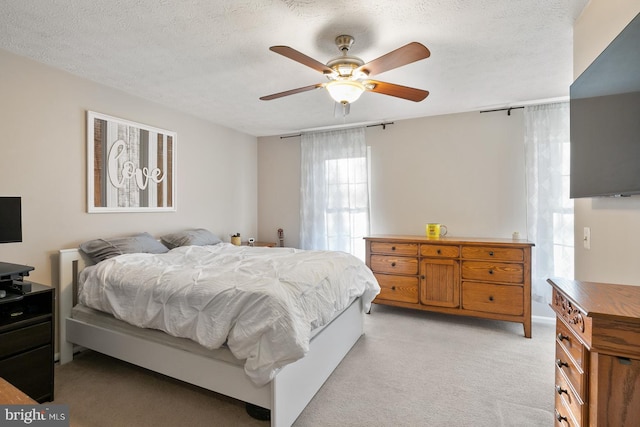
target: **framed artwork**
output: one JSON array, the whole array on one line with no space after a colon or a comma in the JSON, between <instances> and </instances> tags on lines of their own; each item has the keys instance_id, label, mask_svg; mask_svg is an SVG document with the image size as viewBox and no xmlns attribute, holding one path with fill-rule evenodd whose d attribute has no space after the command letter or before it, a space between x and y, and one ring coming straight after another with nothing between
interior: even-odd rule
<instances>
[{"instance_id":1,"label":"framed artwork","mask_svg":"<svg viewBox=\"0 0 640 427\"><path fill-rule=\"evenodd\" d=\"M87 111L87 193L89 213L127 212L159 212L176 211L176 142L177 136L174 132L94 112Z\"/></svg>"}]
</instances>

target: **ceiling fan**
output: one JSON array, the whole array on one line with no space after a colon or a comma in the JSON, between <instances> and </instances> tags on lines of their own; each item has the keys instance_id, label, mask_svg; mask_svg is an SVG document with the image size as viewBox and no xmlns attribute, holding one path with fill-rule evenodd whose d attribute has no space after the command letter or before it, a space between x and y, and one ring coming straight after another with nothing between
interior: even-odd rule
<instances>
[{"instance_id":1,"label":"ceiling fan","mask_svg":"<svg viewBox=\"0 0 640 427\"><path fill-rule=\"evenodd\" d=\"M349 35L340 35L335 40L337 46L342 54L324 64L288 46L271 46L270 50L311 68L327 76L328 82L306 86L261 97L260 100L271 100L324 87L336 102L342 104L345 109L353 102L357 100L364 91L368 91L418 102L423 100L429 95L428 91L375 80L369 77L430 57L430 51L423 45L417 42L413 42L401 47L367 63L357 57L348 55L349 51L354 42L354 38Z\"/></svg>"}]
</instances>

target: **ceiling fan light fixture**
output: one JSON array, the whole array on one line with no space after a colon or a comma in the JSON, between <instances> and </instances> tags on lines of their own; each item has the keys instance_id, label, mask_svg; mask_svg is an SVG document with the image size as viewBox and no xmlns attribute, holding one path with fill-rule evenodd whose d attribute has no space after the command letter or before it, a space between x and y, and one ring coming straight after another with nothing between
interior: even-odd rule
<instances>
[{"instance_id":1,"label":"ceiling fan light fixture","mask_svg":"<svg viewBox=\"0 0 640 427\"><path fill-rule=\"evenodd\" d=\"M365 90L365 86L359 81L347 80L335 80L326 84L326 88L330 95L336 102L344 104L355 102Z\"/></svg>"}]
</instances>

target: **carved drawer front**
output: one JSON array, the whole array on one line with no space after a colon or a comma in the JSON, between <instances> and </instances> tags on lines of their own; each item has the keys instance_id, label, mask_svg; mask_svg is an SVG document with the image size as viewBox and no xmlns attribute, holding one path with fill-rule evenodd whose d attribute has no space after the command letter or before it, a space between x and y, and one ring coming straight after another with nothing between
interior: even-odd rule
<instances>
[{"instance_id":1,"label":"carved drawer front","mask_svg":"<svg viewBox=\"0 0 640 427\"><path fill-rule=\"evenodd\" d=\"M523 249L519 248L488 247L481 246L462 246L462 258L487 260L492 259L504 261L524 261L524 253Z\"/></svg>"},{"instance_id":2,"label":"carved drawer front","mask_svg":"<svg viewBox=\"0 0 640 427\"><path fill-rule=\"evenodd\" d=\"M476 261L462 261L462 278L465 279L498 282L516 283L518 284L523 283L524 275L524 268L522 264L514 263L505 263Z\"/></svg>"},{"instance_id":3,"label":"carved drawer front","mask_svg":"<svg viewBox=\"0 0 640 427\"><path fill-rule=\"evenodd\" d=\"M578 425L582 425L582 420L583 422L586 407L584 403L574 392L558 369L556 367L555 382L556 404L556 410L559 410L558 404L558 397L564 403L564 407L568 408L573 417Z\"/></svg>"},{"instance_id":4,"label":"carved drawer front","mask_svg":"<svg viewBox=\"0 0 640 427\"><path fill-rule=\"evenodd\" d=\"M565 352L571 356L578 367L579 366L583 371L585 368L584 359L585 351L584 346L575 333L560 320L556 319L556 341L564 348Z\"/></svg>"},{"instance_id":5,"label":"carved drawer front","mask_svg":"<svg viewBox=\"0 0 640 427\"><path fill-rule=\"evenodd\" d=\"M404 276L398 276L382 274L374 274L381 288L381 292L375 299L380 299L412 303L418 303L418 277Z\"/></svg>"},{"instance_id":6,"label":"carved drawer front","mask_svg":"<svg viewBox=\"0 0 640 427\"><path fill-rule=\"evenodd\" d=\"M459 257L459 246L443 245L439 245L423 244L420 248L420 252L422 256L433 257L440 257L455 258Z\"/></svg>"},{"instance_id":7,"label":"carved drawer front","mask_svg":"<svg viewBox=\"0 0 640 427\"><path fill-rule=\"evenodd\" d=\"M568 299L554 288L553 290L552 307L556 312L559 318L562 318L570 327L585 343L590 344L591 330L591 322L589 317L583 315L581 311Z\"/></svg>"},{"instance_id":8,"label":"carved drawer front","mask_svg":"<svg viewBox=\"0 0 640 427\"><path fill-rule=\"evenodd\" d=\"M563 346L556 341L556 356L555 363L557 368L564 374L578 396L585 402L587 398L586 387L586 376L581 368L577 365L573 358L565 350Z\"/></svg>"},{"instance_id":9,"label":"carved drawer front","mask_svg":"<svg viewBox=\"0 0 640 427\"><path fill-rule=\"evenodd\" d=\"M418 259L411 257L401 257L378 255L371 255L371 268L374 272L399 274L418 275Z\"/></svg>"},{"instance_id":10,"label":"carved drawer front","mask_svg":"<svg viewBox=\"0 0 640 427\"><path fill-rule=\"evenodd\" d=\"M418 256L418 244L411 243L375 242L371 242L370 246L370 250L372 253L389 254L395 255Z\"/></svg>"},{"instance_id":11,"label":"carved drawer front","mask_svg":"<svg viewBox=\"0 0 640 427\"><path fill-rule=\"evenodd\" d=\"M485 312L512 315L522 315L524 311L524 293L522 287L509 285L501 285L471 282L462 282L462 303L463 309Z\"/></svg>"}]
</instances>

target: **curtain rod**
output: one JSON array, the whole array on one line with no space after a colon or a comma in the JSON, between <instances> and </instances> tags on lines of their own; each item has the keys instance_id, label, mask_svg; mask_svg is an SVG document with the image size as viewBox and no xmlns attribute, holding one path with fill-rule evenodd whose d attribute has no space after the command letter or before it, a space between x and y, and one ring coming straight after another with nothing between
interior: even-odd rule
<instances>
[{"instance_id":1,"label":"curtain rod","mask_svg":"<svg viewBox=\"0 0 640 427\"><path fill-rule=\"evenodd\" d=\"M486 110L481 110L480 113L494 112L501 111L507 111L507 115L511 116L511 110L518 109L523 109L526 107L522 106L517 106L519 107L508 107L496 109Z\"/></svg>"},{"instance_id":2,"label":"curtain rod","mask_svg":"<svg viewBox=\"0 0 640 427\"><path fill-rule=\"evenodd\" d=\"M380 126L385 130L386 130L386 126L395 124L393 123L395 122L385 122L377 124L367 125L364 127L375 127ZM302 135L302 133L291 135L280 136L280 139L284 139L289 138L298 137ZM337 128L335 129L331 129L327 131L330 131L334 130L349 129L347 128ZM353 126L349 128L352 128L359 127L361 126Z\"/></svg>"}]
</instances>

